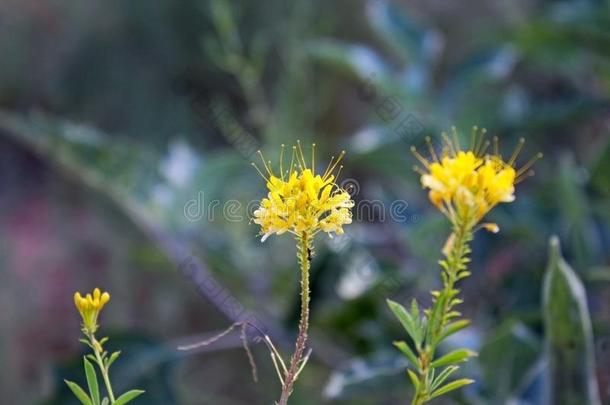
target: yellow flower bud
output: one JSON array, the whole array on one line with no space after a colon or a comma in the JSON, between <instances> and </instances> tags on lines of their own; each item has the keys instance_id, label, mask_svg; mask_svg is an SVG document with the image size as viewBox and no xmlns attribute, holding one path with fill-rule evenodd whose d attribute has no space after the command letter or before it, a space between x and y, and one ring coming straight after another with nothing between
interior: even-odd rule
<instances>
[{"instance_id":1,"label":"yellow flower bud","mask_svg":"<svg viewBox=\"0 0 610 405\"><path fill-rule=\"evenodd\" d=\"M98 287L91 293L87 293L84 298L78 291L74 295L74 302L76 307L82 318L82 327L86 333L95 333L98 326L97 321L99 313L104 306L110 299L110 295L106 292L102 293Z\"/></svg>"}]
</instances>

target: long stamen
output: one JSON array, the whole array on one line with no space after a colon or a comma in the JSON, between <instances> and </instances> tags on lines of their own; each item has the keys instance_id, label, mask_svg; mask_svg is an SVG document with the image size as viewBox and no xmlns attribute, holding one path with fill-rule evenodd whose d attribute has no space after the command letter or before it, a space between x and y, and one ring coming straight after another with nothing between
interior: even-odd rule
<instances>
[{"instance_id":1,"label":"long stamen","mask_svg":"<svg viewBox=\"0 0 610 405\"><path fill-rule=\"evenodd\" d=\"M435 162L439 162L438 156L437 155L432 144L431 139L428 135L425 139L428 146L429 151L432 158Z\"/></svg>"},{"instance_id":2,"label":"long stamen","mask_svg":"<svg viewBox=\"0 0 610 405\"><path fill-rule=\"evenodd\" d=\"M327 168L327 172L325 174L324 179L326 179L326 177L331 175L334 170L341 161L345 155L346 151L342 151L338 157L332 165L332 167L329 163L329 168Z\"/></svg>"},{"instance_id":3,"label":"long stamen","mask_svg":"<svg viewBox=\"0 0 610 405\"><path fill-rule=\"evenodd\" d=\"M525 138L521 137L523 138L520 138L516 147L508 162L506 163L510 166L512 166L515 162L524 145L525 142Z\"/></svg>"},{"instance_id":4,"label":"long stamen","mask_svg":"<svg viewBox=\"0 0 610 405\"><path fill-rule=\"evenodd\" d=\"M269 180L262 172L254 162L251 162L251 164L256 170L263 179L267 182L269 182Z\"/></svg>"},{"instance_id":5,"label":"long stamen","mask_svg":"<svg viewBox=\"0 0 610 405\"><path fill-rule=\"evenodd\" d=\"M414 171L421 175L426 175L426 173L423 169L416 165L414 165L413 168Z\"/></svg>"},{"instance_id":6,"label":"long stamen","mask_svg":"<svg viewBox=\"0 0 610 405\"><path fill-rule=\"evenodd\" d=\"M453 126L451 127L453 139L457 150L461 150L461 148L460 144L457 130L455 126Z\"/></svg>"},{"instance_id":7,"label":"long stamen","mask_svg":"<svg viewBox=\"0 0 610 405\"><path fill-rule=\"evenodd\" d=\"M261 151L259 150L256 152L258 153L260 157L264 167L267 172L270 176L273 176L273 174L269 167L265 161L264 157Z\"/></svg>"},{"instance_id":8,"label":"long stamen","mask_svg":"<svg viewBox=\"0 0 610 405\"><path fill-rule=\"evenodd\" d=\"M480 151L484 143L487 130L484 128L482 128L480 132L481 136L479 138L474 150L474 154L477 156L481 156L481 151Z\"/></svg>"},{"instance_id":9,"label":"long stamen","mask_svg":"<svg viewBox=\"0 0 610 405\"><path fill-rule=\"evenodd\" d=\"M499 150L499 141L497 136L494 136L493 139L493 154L501 159L502 157Z\"/></svg>"},{"instance_id":10,"label":"long stamen","mask_svg":"<svg viewBox=\"0 0 610 405\"><path fill-rule=\"evenodd\" d=\"M518 170L516 174L518 178L521 175L526 172L533 166L535 162L543 157L543 153L538 153L527 162L524 166L519 169Z\"/></svg>"},{"instance_id":11,"label":"long stamen","mask_svg":"<svg viewBox=\"0 0 610 405\"><path fill-rule=\"evenodd\" d=\"M455 157L456 155L456 151L452 142L445 131L441 135L448 149L449 153L452 157Z\"/></svg>"},{"instance_id":12,"label":"long stamen","mask_svg":"<svg viewBox=\"0 0 610 405\"><path fill-rule=\"evenodd\" d=\"M343 169L343 165L340 165L336 176L333 183L338 184L338 180L342 169Z\"/></svg>"},{"instance_id":13,"label":"long stamen","mask_svg":"<svg viewBox=\"0 0 610 405\"><path fill-rule=\"evenodd\" d=\"M306 161L305 160L301 145L300 140L297 140L297 143L298 157L300 157L300 164L302 165L303 169L307 169Z\"/></svg>"},{"instance_id":14,"label":"long stamen","mask_svg":"<svg viewBox=\"0 0 610 405\"><path fill-rule=\"evenodd\" d=\"M486 140L483 145L480 151L475 155L480 156L486 155L485 154L490 145L490 141L488 140Z\"/></svg>"},{"instance_id":15,"label":"long stamen","mask_svg":"<svg viewBox=\"0 0 610 405\"><path fill-rule=\"evenodd\" d=\"M526 173L524 173L516 177L515 182L515 184L518 184L530 177L534 176L535 175L535 171L534 170L530 170Z\"/></svg>"},{"instance_id":16,"label":"long stamen","mask_svg":"<svg viewBox=\"0 0 610 405\"><path fill-rule=\"evenodd\" d=\"M423 164L425 168L429 168L430 164L428 160L423 157L417 150L415 146L411 146L411 151L414 156Z\"/></svg>"},{"instance_id":17,"label":"long stamen","mask_svg":"<svg viewBox=\"0 0 610 405\"><path fill-rule=\"evenodd\" d=\"M284 181L284 174L283 165L284 155L285 145L283 144L281 144L281 146L279 162L280 176L282 181Z\"/></svg>"},{"instance_id":18,"label":"long stamen","mask_svg":"<svg viewBox=\"0 0 610 405\"><path fill-rule=\"evenodd\" d=\"M296 146L293 145L292 149L292 153L290 167L288 176L289 178L292 174L294 170L294 165L296 150Z\"/></svg>"},{"instance_id":19,"label":"long stamen","mask_svg":"<svg viewBox=\"0 0 610 405\"><path fill-rule=\"evenodd\" d=\"M470 145L470 149L474 151L477 142L478 128L477 126L473 126L471 132L471 138Z\"/></svg>"},{"instance_id":20,"label":"long stamen","mask_svg":"<svg viewBox=\"0 0 610 405\"><path fill-rule=\"evenodd\" d=\"M328 164L326 169L323 174L322 178L325 180L329 173L329 169L332 165L334 161L335 157L334 155L332 156L331 157L330 162Z\"/></svg>"},{"instance_id":21,"label":"long stamen","mask_svg":"<svg viewBox=\"0 0 610 405\"><path fill-rule=\"evenodd\" d=\"M315 150L316 144L314 143L312 143L312 147L311 160L312 173L315 174Z\"/></svg>"}]
</instances>

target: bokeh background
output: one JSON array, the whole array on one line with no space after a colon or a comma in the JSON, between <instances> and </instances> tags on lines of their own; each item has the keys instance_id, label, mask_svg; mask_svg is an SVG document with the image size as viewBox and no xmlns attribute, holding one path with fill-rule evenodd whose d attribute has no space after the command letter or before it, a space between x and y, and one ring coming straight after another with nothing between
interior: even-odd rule
<instances>
[{"instance_id":1,"label":"bokeh background","mask_svg":"<svg viewBox=\"0 0 610 405\"><path fill-rule=\"evenodd\" d=\"M449 230L446 220L431 207L412 167L415 162L408 148L455 125L467 140L472 125L486 126L509 154L520 137L527 138L521 162L542 150L546 156L535 165L536 175L519 185L516 202L496 209L489 218L502 228L497 236L478 231L474 242L473 275L463 286L463 312L474 324L447 344L469 346L481 354L464 369L477 383L436 403L487 404L541 404L547 377L541 291L550 235L559 235L565 255L585 285L594 334L595 370L602 403L610 404L610 3L606 1L478 0L446 1L291 1L168 0L140 1L3 0L0 7L0 402L20 404L76 404L62 379L83 382L78 318L71 294L101 286L113 296L102 317L102 331L111 338L108 347L124 351L112 374L117 391L138 387L148 392L133 404L270 404L280 390L265 345L251 341L260 381L255 384L237 333L199 351L177 352L176 346L211 337L245 315L259 321L285 353L291 352L298 314L298 280L292 239L272 237L262 244L246 213L265 192L263 183L250 164L258 147L274 160L281 144L317 142L320 166L341 149L348 151L341 177L362 207L344 238L318 238L312 284L311 360L296 389L293 404L407 404L411 392L403 360L390 342L407 337L385 305L386 296L405 303L412 297L428 304L429 290L439 285L437 258Z\"/></svg>"}]
</instances>

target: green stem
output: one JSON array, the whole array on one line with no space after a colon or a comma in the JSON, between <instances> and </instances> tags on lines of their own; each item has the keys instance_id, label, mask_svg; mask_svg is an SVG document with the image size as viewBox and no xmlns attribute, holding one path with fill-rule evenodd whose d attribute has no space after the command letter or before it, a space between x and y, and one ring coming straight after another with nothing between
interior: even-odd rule
<instances>
[{"instance_id":1,"label":"green stem","mask_svg":"<svg viewBox=\"0 0 610 405\"><path fill-rule=\"evenodd\" d=\"M460 271L465 270L465 262L470 251L469 243L472 239L472 223L467 216L464 220L458 219L453 227L453 241L445 261L446 267L443 271L443 288L437 297L431 310L431 314L437 313L436 319L430 318L431 322L428 327L427 336L427 344L419 353L420 368L419 375L419 383L412 401L411 405L421 405L427 402L431 393L429 392L430 364L433 360L439 340L448 322L448 316L453 307L453 300L456 294L454 287Z\"/></svg>"},{"instance_id":2,"label":"green stem","mask_svg":"<svg viewBox=\"0 0 610 405\"><path fill-rule=\"evenodd\" d=\"M292 392L303 357L307 340L307 336L309 313L309 303L310 299L309 292L309 273L312 249L311 239L308 233L304 232L298 239L298 251L297 255L300 263L301 271L301 311L298 336L295 345L295 352L291 359L291 363L282 388L282 392L279 405L287 405L288 400Z\"/></svg>"},{"instance_id":3,"label":"green stem","mask_svg":"<svg viewBox=\"0 0 610 405\"><path fill-rule=\"evenodd\" d=\"M109 398L111 404L115 404L115 399L109 377L108 369L105 366L99 349L101 346L93 334L89 334L89 338L95 355L96 361L102 375Z\"/></svg>"}]
</instances>

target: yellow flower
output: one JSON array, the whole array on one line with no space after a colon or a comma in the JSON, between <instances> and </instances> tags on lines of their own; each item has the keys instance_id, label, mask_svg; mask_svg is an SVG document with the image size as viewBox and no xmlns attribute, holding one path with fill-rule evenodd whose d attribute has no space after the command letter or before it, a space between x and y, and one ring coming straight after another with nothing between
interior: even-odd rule
<instances>
[{"instance_id":1,"label":"yellow flower","mask_svg":"<svg viewBox=\"0 0 610 405\"><path fill-rule=\"evenodd\" d=\"M254 166L267 183L268 193L267 197L262 200L259 207L254 212L253 222L261 226L262 241L266 240L271 234L282 234L288 232L300 237L306 232L310 237L321 231L330 234L343 234L343 226L352 222L351 209L354 205L348 192L337 185L335 172L344 155L343 151L337 159L333 158L322 175L315 173L315 144L312 145L311 164L308 168L300 143L298 142L292 149L292 158L289 166L284 169L284 145L282 145L279 162L279 172L275 172L270 161L265 161L261 152L259 151L266 174L253 163Z\"/></svg>"},{"instance_id":2,"label":"yellow flower","mask_svg":"<svg viewBox=\"0 0 610 405\"><path fill-rule=\"evenodd\" d=\"M443 132L443 146L440 156L436 154L429 138L426 139L430 151L431 161L425 158L412 146L413 152L424 168L416 167L421 176L421 185L428 189L431 202L455 224L462 223L470 227L476 225L496 204L511 202L515 199L515 185L534 173L530 169L536 160L543 156L538 154L520 169L513 167L524 142L522 137L509 160L504 160L498 149L497 137L494 137L494 153L487 153L490 142L485 139L485 130L479 131L475 126L472 132L471 143L469 149L462 149L458 139L457 131L453 128L453 139ZM499 231L496 224L484 224L484 228L493 232Z\"/></svg>"},{"instance_id":3,"label":"yellow flower","mask_svg":"<svg viewBox=\"0 0 610 405\"><path fill-rule=\"evenodd\" d=\"M95 288L93 293L89 293L83 298L79 292L74 293L74 299L75 305L81 316L83 321L83 329L87 332L93 334L98 329L97 320L100 312L110 299L110 295L106 292L102 293L99 288Z\"/></svg>"}]
</instances>

